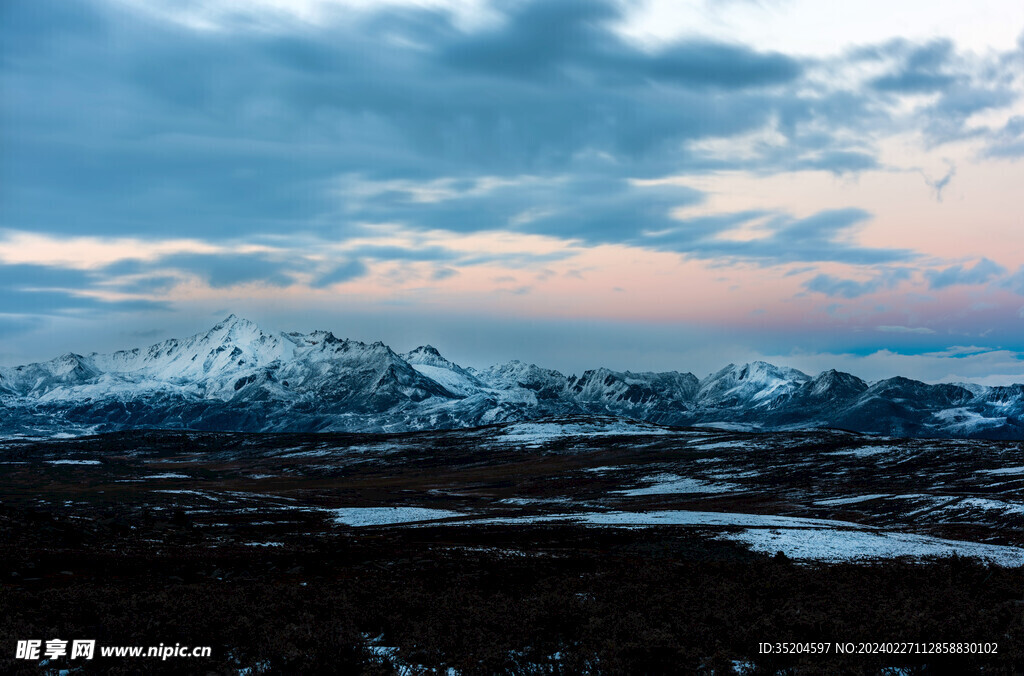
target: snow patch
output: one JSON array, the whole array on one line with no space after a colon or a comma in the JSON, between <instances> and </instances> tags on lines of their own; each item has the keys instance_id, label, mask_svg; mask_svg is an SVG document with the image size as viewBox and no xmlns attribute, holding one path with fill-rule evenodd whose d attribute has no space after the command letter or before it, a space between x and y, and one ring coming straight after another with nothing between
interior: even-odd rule
<instances>
[{"instance_id":1,"label":"snow patch","mask_svg":"<svg viewBox=\"0 0 1024 676\"><path fill-rule=\"evenodd\" d=\"M591 473L606 473L616 471L622 469L622 466L600 466L598 467L586 468L581 471Z\"/></svg>"},{"instance_id":2,"label":"snow patch","mask_svg":"<svg viewBox=\"0 0 1024 676\"><path fill-rule=\"evenodd\" d=\"M157 489L150 492L179 495L191 495L204 498L216 502L221 502L220 498L215 497L201 491L181 489Z\"/></svg>"},{"instance_id":3,"label":"snow patch","mask_svg":"<svg viewBox=\"0 0 1024 676\"><path fill-rule=\"evenodd\" d=\"M851 504L890 497L890 494L871 494L864 495L813 501L815 505L832 506Z\"/></svg>"},{"instance_id":4,"label":"snow patch","mask_svg":"<svg viewBox=\"0 0 1024 676\"><path fill-rule=\"evenodd\" d=\"M705 429L740 432L757 432L761 430L761 426L751 423L741 423L721 421L714 422L693 423L692 427Z\"/></svg>"},{"instance_id":5,"label":"snow patch","mask_svg":"<svg viewBox=\"0 0 1024 676\"><path fill-rule=\"evenodd\" d=\"M1024 474L1024 466L1016 466L1012 467L1008 467L995 469L980 470L976 473L982 474L1003 475L1009 475Z\"/></svg>"},{"instance_id":6,"label":"snow patch","mask_svg":"<svg viewBox=\"0 0 1024 676\"><path fill-rule=\"evenodd\" d=\"M900 452L901 448L894 446L887 445L883 446L866 446L855 448L829 452L824 455L837 456L869 457L886 453L895 453Z\"/></svg>"},{"instance_id":7,"label":"snow patch","mask_svg":"<svg viewBox=\"0 0 1024 676\"><path fill-rule=\"evenodd\" d=\"M1024 515L1024 504L1017 502L1009 502L984 498L965 498L955 503L944 507L943 511L979 510L989 512L999 512L1003 514L1011 514Z\"/></svg>"},{"instance_id":8,"label":"snow patch","mask_svg":"<svg viewBox=\"0 0 1024 676\"><path fill-rule=\"evenodd\" d=\"M606 526L658 526L667 525L690 526L729 526L769 528L774 527L792 527L796 528L827 527L846 528L858 526L849 522L810 518L725 512L713 512L670 510L656 510L644 512L615 511L570 513L477 519L459 524L516 524L556 522L565 521L589 525Z\"/></svg>"},{"instance_id":9,"label":"snow patch","mask_svg":"<svg viewBox=\"0 0 1024 676\"><path fill-rule=\"evenodd\" d=\"M740 447L744 445L744 442L740 441L734 441L732 442L714 442L693 444L689 447L698 450L704 450L724 448L730 449Z\"/></svg>"},{"instance_id":10,"label":"snow patch","mask_svg":"<svg viewBox=\"0 0 1024 676\"><path fill-rule=\"evenodd\" d=\"M410 363L413 369L441 385L450 392L457 395L466 396L480 392L482 388L479 383L462 374L444 367L424 364Z\"/></svg>"},{"instance_id":11,"label":"snow patch","mask_svg":"<svg viewBox=\"0 0 1024 676\"><path fill-rule=\"evenodd\" d=\"M536 447L544 443L557 439L574 436L659 435L671 434L672 431L653 425L643 423L614 420L589 423L520 423L511 425L498 437L499 441L518 443L531 447Z\"/></svg>"},{"instance_id":12,"label":"snow patch","mask_svg":"<svg viewBox=\"0 0 1024 676\"><path fill-rule=\"evenodd\" d=\"M449 510L412 507L355 507L326 510L332 513L334 522L340 524L355 527L387 525L425 521L433 521L462 516L462 513Z\"/></svg>"},{"instance_id":13,"label":"snow patch","mask_svg":"<svg viewBox=\"0 0 1024 676\"><path fill-rule=\"evenodd\" d=\"M648 486L611 492L629 496L687 493L721 493L733 491L741 488L737 484L709 482L668 473L645 477L641 480L654 483Z\"/></svg>"},{"instance_id":14,"label":"snow patch","mask_svg":"<svg viewBox=\"0 0 1024 676\"><path fill-rule=\"evenodd\" d=\"M805 529L783 528L779 529L749 529L739 533L724 533L720 537L746 544L754 551L770 553L781 552L793 559L837 562L908 557L914 558L960 556L984 559L1003 566L1014 567L1024 566L1024 548L965 542L904 533L837 529Z\"/></svg>"}]
</instances>

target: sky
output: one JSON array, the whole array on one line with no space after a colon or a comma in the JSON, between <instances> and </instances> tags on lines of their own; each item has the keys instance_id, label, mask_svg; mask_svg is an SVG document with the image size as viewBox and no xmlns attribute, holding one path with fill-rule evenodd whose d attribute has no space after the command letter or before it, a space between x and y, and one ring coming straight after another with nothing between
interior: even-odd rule
<instances>
[{"instance_id":1,"label":"sky","mask_svg":"<svg viewBox=\"0 0 1024 676\"><path fill-rule=\"evenodd\" d=\"M701 377L727 364L763 359L809 372L837 368L870 380L904 374L927 382L1024 383L1024 4L1018 0L821 2L817 0L547 0L379 2L364 0L6 0L0 4L0 366L140 346L206 329L232 311L270 330L331 330L340 337L383 341L401 352L428 342L462 364L479 367L516 358L573 374L589 368L690 371Z\"/></svg>"}]
</instances>

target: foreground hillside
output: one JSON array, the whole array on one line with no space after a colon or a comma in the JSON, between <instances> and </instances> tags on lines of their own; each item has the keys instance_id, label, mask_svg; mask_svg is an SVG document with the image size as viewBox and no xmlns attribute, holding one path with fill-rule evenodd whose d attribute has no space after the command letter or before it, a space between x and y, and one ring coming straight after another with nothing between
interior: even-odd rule
<instances>
[{"instance_id":1,"label":"foreground hillside","mask_svg":"<svg viewBox=\"0 0 1024 676\"><path fill-rule=\"evenodd\" d=\"M102 645L211 645L211 659L102 660L83 666L83 673L373 673L377 674L872 673L927 664L946 673L1010 673L1024 665L1024 446L1017 442L883 439L827 430L762 433L668 427L590 416L406 434L243 434L137 431L76 439L3 442L0 452L0 635L7 645L19 638L95 638ZM987 654L763 654L760 642L973 642L997 647ZM0 656L4 673L38 673L39 665L12 660L8 651Z\"/></svg>"},{"instance_id":2,"label":"foreground hillside","mask_svg":"<svg viewBox=\"0 0 1024 676\"><path fill-rule=\"evenodd\" d=\"M266 332L252 322L231 315L206 332L144 348L105 354L67 354L48 362L0 369L0 436L49 436L148 428L267 432L393 432L463 428L499 422L529 421L552 415L598 414L668 425L731 424L754 430L780 430L823 427L906 437L1024 439L1024 385L1001 387L933 385L898 377L871 383L833 369L812 377L797 370L760 362L728 366L701 379L688 372L636 373L597 368L572 376L516 361L481 370L460 367L428 345L400 355L381 343L366 344L319 331L307 334Z\"/></svg>"}]
</instances>

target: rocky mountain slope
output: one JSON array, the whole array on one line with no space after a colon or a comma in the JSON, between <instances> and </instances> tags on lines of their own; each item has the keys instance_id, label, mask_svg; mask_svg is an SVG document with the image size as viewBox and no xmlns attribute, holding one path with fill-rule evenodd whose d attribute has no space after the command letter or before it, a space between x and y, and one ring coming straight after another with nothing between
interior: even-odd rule
<instances>
[{"instance_id":1,"label":"rocky mountain slope","mask_svg":"<svg viewBox=\"0 0 1024 676\"><path fill-rule=\"evenodd\" d=\"M827 427L898 436L1024 439L1024 385L992 387L929 384L898 377L869 384L852 375L831 370L812 377L797 370L759 362L726 367L700 380L691 373L631 373L599 368L572 376L516 361L480 370L460 367L427 344L401 356L380 342L370 344L339 338L324 330L307 334L266 332L250 321L231 315L208 331L183 339L167 340L147 348L84 356L70 353L47 362L0 369L0 432L3 436L76 434L137 428L177 428L248 431L351 431L382 432L469 427L498 422L528 421L555 415L609 415L669 425L715 424L765 430Z\"/></svg>"}]
</instances>

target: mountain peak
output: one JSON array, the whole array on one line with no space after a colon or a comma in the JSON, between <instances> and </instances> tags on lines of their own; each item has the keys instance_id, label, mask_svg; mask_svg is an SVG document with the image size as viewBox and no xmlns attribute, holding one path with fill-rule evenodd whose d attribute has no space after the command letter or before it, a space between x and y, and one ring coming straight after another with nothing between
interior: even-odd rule
<instances>
[{"instance_id":1,"label":"mountain peak","mask_svg":"<svg viewBox=\"0 0 1024 676\"><path fill-rule=\"evenodd\" d=\"M240 320L238 316L232 313L213 326L213 330L217 330L226 328L235 324L240 321L246 321L244 320Z\"/></svg>"},{"instance_id":2,"label":"mountain peak","mask_svg":"<svg viewBox=\"0 0 1024 676\"><path fill-rule=\"evenodd\" d=\"M245 328L258 327L255 322L248 319L239 317L233 313L231 313L212 328L211 331L215 331L243 327Z\"/></svg>"},{"instance_id":3,"label":"mountain peak","mask_svg":"<svg viewBox=\"0 0 1024 676\"><path fill-rule=\"evenodd\" d=\"M811 380L809 376L795 369L787 367L780 367L764 361L754 361L740 365L730 364L701 381L697 396L700 401L722 405L736 406L742 403L761 406L770 404L780 398L790 394L802 384Z\"/></svg>"},{"instance_id":4,"label":"mountain peak","mask_svg":"<svg viewBox=\"0 0 1024 676\"><path fill-rule=\"evenodd\" d=\"M858 395L868 388L868 384L854 375L833 369L829 369L820 373L806 384L811 395L817 397L827 397L831 399L837 397Z\"/></svg>"},{"instance_id":5,"label":"mountain peak","mask_svg":"<svg viewBox=\"0 0 1024 676\"><path fill-rule=\"evenodd\" d=\"M408 363L420 366L432 366L462 372L464 370L456 364L445 358L437 349L428 344L420 346L409 352L401 355Z\"/></svg>"},{"instance_id":6,"label":"mountain peak","mask_svg":"<svg viewBox=\"0 0 1024 676\"><path fill-rule=\"evenodd\" d=\"M755 360L744 365L743 369L749 373L780 375L790 378L799 379L810 380L810 376L792 367L780 366L761 360Z\"/></svg>"},{"instance_id":7,"label":"mountain peak","mask_svg":"<svg viewBox=\"0 0 1024 676\"><path fill-rule=\"evenodd\" d=\"M809 376L798 370L790 367L781 367L762 360L756 360L740 364L731 363L705 379L710 381L726 379L741 381L747 380L786 379L803 381L810 380Z\"/></svg>"},{"instance_id":8,"label":"mountain peak","mask_svg":"<svg viewBox=\"0 0 1024 676\"><path fill-rule=\"evenodd\" d=\"M213 340L243 344L256 340L267 335L256 323L248 319L239 317L234 314L230 315L206 332L200 335Z\"/></svg>"}]
</instances>

